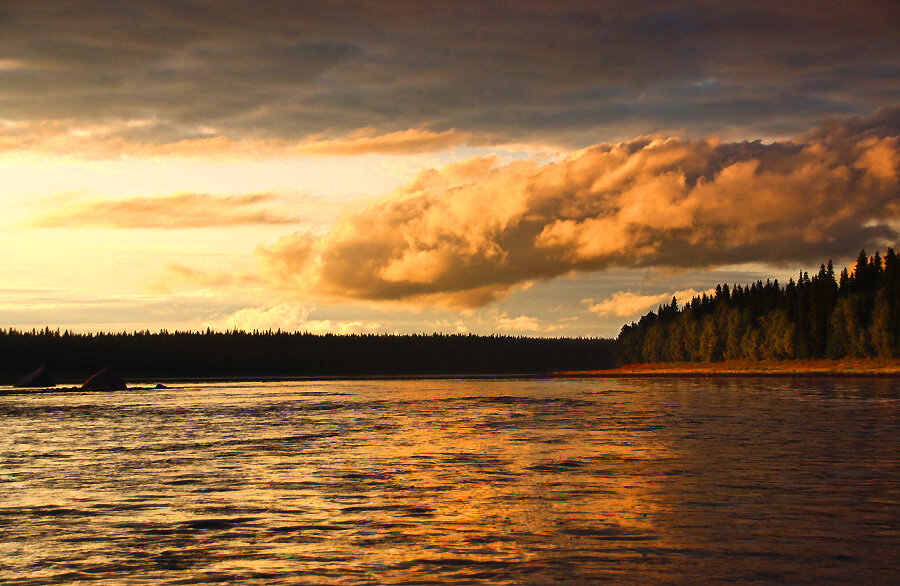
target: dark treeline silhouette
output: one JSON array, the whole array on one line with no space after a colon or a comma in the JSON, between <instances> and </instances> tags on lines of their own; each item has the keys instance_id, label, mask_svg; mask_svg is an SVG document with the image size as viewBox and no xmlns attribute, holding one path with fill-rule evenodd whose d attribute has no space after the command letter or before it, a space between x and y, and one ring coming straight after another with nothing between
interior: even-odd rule
<instances>
[{"instance_id":1,"label":"dark treeline silhouette","mask_svg":"<svg viewBox=\"0 0 900 586\"><path fill-rule=\"evenodd\" d=\"M35 331L0 330L0 375L6 384L42 365L57 377L79 380L108 365L113 365L124 377L272 377L287 376L544 373L562 370L607 368L614 364L614 340L594 338L539 338L504 336L448 335L343 335L279 332L158 332L75 334L48 329Z\"/></svg>"},{"instance_id":2,"label":"dark treeline silhouette","mask_svg":"<svg viewBox=\"0 0 900 586\"><path fill-rule=\"evenodd\" d=\"M888 249L884 258L877 252L869 258L865 250L861 251L852 272L845 268L836 280L831 260L811 277L806 273L782 286L775 280L740 286L718 285L713 296L701 295L680 308L677 299L642 317L639 322L624 326L618 338L617 351L622 361L628 363L694 361L831 358L856 357L889 358L898 356L898 339L900 335L900 259L893 249Z\"/></svg>"}]
</instances>

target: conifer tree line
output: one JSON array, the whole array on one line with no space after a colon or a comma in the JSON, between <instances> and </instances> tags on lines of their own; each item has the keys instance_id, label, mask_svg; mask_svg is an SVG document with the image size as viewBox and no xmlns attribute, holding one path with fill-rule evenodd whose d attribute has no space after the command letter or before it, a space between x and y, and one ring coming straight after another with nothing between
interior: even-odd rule
<instances>
[{"instance_id":1,"label":"conifer tree line","mask_svg":"<svg viewBox=\"0 0 900 586\"><path fill-rule=\"evenodd\" d=\"M818 273L810 277L805 271L782 287L777 280L735 286L717 285L714 294L697 296L681 307L676 299L643 316L638 322L623 326L619 336L617 350L620 360L627 363L696 361L797 359L858 357L863 358L892 358L900 355L900 259L890 247L883 257L878 251L871 257L862 249L852 270L843 269L837 279L831 261L820 266Z\"/></svg>"},{"instance_id":2,"label":"conifer tree line","mask_svg":"<svg viewBox=\"0 0 900 586\"><path fill-rule=\"evenodd\" d=\"M48 329L31 331L0 330L0 384L10 384L29 371L45 365L55 378L76 382L109 365L126 379L153 377L193 378L216 377L290 377L356 375L474 374L521 374L608 368L614 365L615 340L598 338L539 338L512 336L483 336L468 334L422 334L400 335L352 334L344 335L273 331L190 332L186 331L75 334Z\"/></svg>"}]
</instances>

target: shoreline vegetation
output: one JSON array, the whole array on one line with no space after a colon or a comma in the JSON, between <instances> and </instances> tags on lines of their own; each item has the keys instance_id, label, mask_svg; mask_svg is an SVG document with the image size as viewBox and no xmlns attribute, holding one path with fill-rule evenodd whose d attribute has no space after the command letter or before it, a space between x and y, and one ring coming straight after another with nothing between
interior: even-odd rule
<instances>
[{"instance_id":1,"label":"shoreline vegetation","mask_svg":"<svg viewBox=\"0 0 900 586\"><path fill-rule=\"evenodd\" d=\"M900 359L871 359L846 358L835 360L830 359L763 361L731 360L719 362L681 362L659 363L638 363L623 365L612 369L581 371L562 371L554 374L561 377L632 378L649 377L672 378L684 377L691 378L716 377L859 377L900 378Z\"/></svg>"},{"instance_id":2,"label":"shoreline vegetation","mask_svg":"<svg viewBox=\"0 0 900 586\"><path fill-rule=\"evenodd\" d=\"M871 256L861 249L852 271L845 267L837 277L831 261L821 265L817 274L800 273L796 282L791 278L785 286L769 280L743 285L718 285L713 295L702 294L681 306L676 298L641 317L638 322L623 326L616 343L620 364L700 362L711 363L739 360L758 362L788 360L813 360L827 358L891 359L900 356L900 257L889 247L884 257L878 252Z\"/></svg>"},{"instance_id":3,"label":"shoreline vegetation","mask_svg":"<svg viewBox=\"0 0 900 586\"><path fill-rule=\"evenodd\" d=\"M458 376L463 375L514 375L547 374L562 370L589 370L615 367L615 340L599 338L544 338L450 334L374 335L320 335L286 332L150 332L83 334L55 331L48 329L37 331L0 330L0 384L12 384L25 374L41 367L56 381L82 381L102 368L110 366L126 380L279 379L319 377L365 377L416 375Z\"/></svg>"},{"instance_id":4,"label":"shoreline vegetation","mask_svg":"<svg viewBox=\"0 0 900 586\"><path fill-rule=\"evenodd\" d=\"M77 334L49 329L26 331L0 329L0 383L32 388L54 386L53 380L77 381L103 367L110 389L116 381L108 375L117 371L130 381L249 381L477 377L739 377L835 376L900 377L900 257L890 247L883 258L878 251L870 257L862 250L852 271L845 267L837 277L830 261L812 276L803 272L783 286L776 281L717 287L713 296L704 294L681 306L676 298L623 328L617 338L543 338L519 336L459 334L317 334L276 331L135 332Z\"/></svg>"}]
</instances>

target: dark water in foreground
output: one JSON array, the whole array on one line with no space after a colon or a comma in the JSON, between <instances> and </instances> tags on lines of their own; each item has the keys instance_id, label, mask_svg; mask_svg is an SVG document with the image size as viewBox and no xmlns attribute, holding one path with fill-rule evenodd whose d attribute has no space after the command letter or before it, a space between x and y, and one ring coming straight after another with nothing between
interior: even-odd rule
<instances>
[{"instance_id":1,"label":"dark water in foreground","mask_svg":"<svg viewBox=\"0 0 900 586\"><path fill-rule=\"evenodd\" d=\"M898 580L900 541L900 382L888 380L423 380L194 385L165 391L0 396L0 582L23 584L90 582L117 584L228 582L247 584L300 583L592 583L608 579L624 583L706 583L720 581L816 583L888 583Z\"/></svg>"}]
</instances>

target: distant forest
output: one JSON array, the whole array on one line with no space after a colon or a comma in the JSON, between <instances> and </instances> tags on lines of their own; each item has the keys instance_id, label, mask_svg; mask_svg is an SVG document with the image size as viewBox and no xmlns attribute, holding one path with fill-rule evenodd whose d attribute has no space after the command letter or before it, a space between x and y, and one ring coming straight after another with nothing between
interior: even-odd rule
<instances>
[{"instance_id":1,"label":"distant forest","mask_svg":"<svg viewBox=\"0 0 900 586\"><path fill-rule=\"evenodd\" d=\"M503 336L449 335L321 335L281 332L158 332L74 334L46 329L37 331L0 330L0 384L10 384L29 371L44 365L57 380L80 381L104 367L111 366L124 378L281 377L360 375L488 374L536 374L556 371L609 368L614 365L614 340L594 338L536 338Z\"/></svg>"},{"instance_id":2,"label":"distant forest","mask_svg":"<svg viewBox=\"0 0 900 586\"><path fill-rule=\"evenodd\" d=\"M451 334L373 335L319 335L295 332L156 332L75 334L48 329L27 331L0 330L0 384L9 384L42 365L58 380L77 382L109 365L126 379L155 378L356 376L360 375L537 374L568 370L592 370L610 368L618 363L863 357L892 358L900 355L900 257L890 248L884 256L861 251L852 272L846 268L836 278L831 260L813 276L803 273L783 286L776 280L744 285L718 285L713 295L700 295L681 307L676 299L643 316L639 322L624 326L617 340L594 338L542 338Z\"/></svg>"},{"instance_id":3,"label":"distant forest","mask_svg":"<svg viewBox=\"0 0 900 586\"><path fill-rule=\"evenodd\" d=\"M624 326L618 338L617 350L621 361L626 363L653 362L788 359L860 357L865 358L890 358L900 356L900 259L892 248L883 257L877 252L871 257L861 250L852 272L845 268L836 280L831 260L811 277L805 271L782 287L777 280L730 287L726 284L717 286L714 295L701 295L681 307L676 299L643 316L639 322Z\"/></svg>"}]
</instances>

